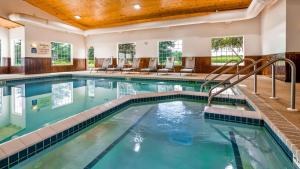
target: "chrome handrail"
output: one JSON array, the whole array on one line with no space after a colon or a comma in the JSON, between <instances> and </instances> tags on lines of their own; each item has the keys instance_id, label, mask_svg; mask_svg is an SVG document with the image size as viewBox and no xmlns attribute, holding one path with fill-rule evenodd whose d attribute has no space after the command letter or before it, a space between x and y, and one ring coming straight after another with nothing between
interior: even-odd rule
<instances>
[{"instance_id":1,"label":"chrome handrail","mask_svg":"<svg viewBox=\"0 0 300 169\"><path fill-rule=\"evenodd\" d=\"M252 63L256 62L252 59L250 58L245 58L243 59L242 59L238 62L235 63L235 64L228 68L224 70L220 73L216 75L211 79L207 81L206 82L207 78L207 77L221 69L230 63L232 62L230 61L235 61L237 60L231 60L229 61L225 64L212 72L206 76L204 80L206 81L200 86L200 91L203 91L203 88L207 85L212 81L224 74L230 71L234 68L237 67L237 73L239 70L239 66L242 62L247 61L247 60L252 62ZM256 69L256 67L253 68Z\"/></svg>"},{"instance_id":2,"label":"chrome handrail","mask_svg":"<svg viewBox=\"0 0 300 169\"><path fill-rule=\"evenodd\" d=\"M213 74L217 72L229 64L235 62L236 63L239 61L235 60L231 59L233 60L230 60L220 67L211 72L207 75L206 76L204 79L205 80L207 80L208 77Z\"/></svg>"},{"instance_id":3,"label":"chrome handrail","mask_svg":"<svg viewBox=\"0 0 300 169\"><path fill-rule=\"evenodd\" d=\"M277 58L279 59L275 59L271 60L260 67L254 71L251 72L239 79L225 87L219 90L215 93L211 94L212 90L212 89L210 90L208 100L208 106L211 106L211 102L213 98L217 95L230 88L246 79L254 74L255 74L267 67L279 61L284 61L288 63L291 67L291 99L290 107L286 109L289 111L299 111L295 108L296 96L296 66L293 61L289 60L291 59L281 58Z\"/></svg>"},{"instance_id":4,"label":"chrome handrail","mask_svg":"<svg viewBox=\"0 0 300 169\"><path fill-rule=\"evenodd\" d=\"M229 81L230 80L244 72L249 69L253 67L254 67L256 71L256 68L257 64L263 61L265 61L268 59L262 58L249 65L240 70L236 73L230 76L221 82L211 88L208 93L208 96L210 96L212 92L212 90L221 85L223 85ZM256 74L254 74L255 78L254 76L254 94L256 94L257 90L257 79Z\"/></svg>"}]
</instances>

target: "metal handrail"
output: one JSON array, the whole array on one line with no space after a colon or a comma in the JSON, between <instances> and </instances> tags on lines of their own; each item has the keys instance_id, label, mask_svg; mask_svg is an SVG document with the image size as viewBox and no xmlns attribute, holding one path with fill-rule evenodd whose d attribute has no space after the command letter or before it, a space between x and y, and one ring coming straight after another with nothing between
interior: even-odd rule
<instances>
[{"instance_id":1,"label":"metal handrail","mask_svg":"<svg viewBox=\"0 0 300 169\"><path fill-rule=\"evenodd\" d=\"M244 72L249 69L253 67L254 67L256 71L256 68L257 64L263 61L265 61L268 59L262 58L249 65L240 70L236 73L230 76L218 84L214 86L209 90L208 95L209 96L211 95L212 91L212 90L221 85L223 85L233 78ZM257 78L255 73L254 76L254 92L252 93L256 94L257 92Z\"/></svg>"},{"instance_id":2,"label":"metal handrail","mask_svg":"<svg viewBox=\"0 0 300 169\"><path fill-rule=\"evenodd\" d=\"M236 63L239 61L235 60L231 59L233 60L230 60L220 67L211 72L207 75L206 76L204 79L205 80L207 80L208 77L213 74L217 72L229 64L235 62Z\"/></svg>"},{"instance_id":3,"label":"metal handrail","mask_svg":"<svg viewBox=\"0 0 300 169\"><path fill-rule=\"evenodd\" d=\"M211 79L207 81L205 81L202 85L201 83L200 90L201 91L203 91L203 88L207 85L212 81L224 74L230 71L234 68L235 68L236 65L237 69L237 73L239 70L239 66L242 62L247 61L247 60L252 62L252 63L256 62L252 59L250 58L243 58L245 59L241 59L241 60L230 67L226 69L220 73L215 76ZM215 71L218 70L222 69L222 68L230 63L230 61L234 61L236 60L231 60L225 64L221 67L220 67L214 71L207 75L205 79L203 80L207 80L207 77L210 75L218 71ZM256 69L256 67L253 68Z\"/></svg>"},{"instance_id":4,"label":"metal handrail","mask_svg":"<svg viewBox=\"0 0 300 169\"><path fill-rule=\"evenodd\" d=\"M279 59L274 59L266 63L254 71L251 72L234 82L223 88L215 93L214 94L209 94L208 101L208 106L211 106L211 102L213 98L214 97L219 94L228 89L241 82L254 74L255 74L267 67L279 61L284 61L288 63L291 67L291 101L290 106L292 106L286 109L289 111L299 111L295 108L296 96L296 66L293 61L289 60L291 59L281 58L277 58ZM210 92L211 93L211 89Z\"/></svg>"}]
</instances>

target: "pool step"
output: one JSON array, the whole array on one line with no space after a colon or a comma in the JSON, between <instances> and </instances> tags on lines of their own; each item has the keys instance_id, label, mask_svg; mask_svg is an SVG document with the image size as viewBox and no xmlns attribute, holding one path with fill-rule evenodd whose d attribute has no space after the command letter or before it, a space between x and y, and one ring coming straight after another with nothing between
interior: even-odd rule
<instances>
[{"instance_id":1,"label":"pool step","mask_svg":"<svg viewBox=\"0 0 300 169\"><path fill-rule=\"evenodd\" d=\"M204 117L207 119L211 119L225 121L240 123L248 124L253 125L259 125L259 126L263 125L263 121L261 116L258 112L254 111L240 110L234 109L230 109L214 107L206 106L204 109Z\"/></svg>"}]
</instances>

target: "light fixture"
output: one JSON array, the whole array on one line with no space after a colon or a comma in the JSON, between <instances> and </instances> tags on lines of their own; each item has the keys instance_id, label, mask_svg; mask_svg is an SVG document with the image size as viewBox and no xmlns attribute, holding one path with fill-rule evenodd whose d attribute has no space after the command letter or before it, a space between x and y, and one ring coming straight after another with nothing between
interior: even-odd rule
<instances>
[{"instance_id":1,"label":"light fixture","mask_svg":"<svg viewBox=\"0 0 300 169\"><path fill-rule=\"evenodd\" d=\"M37 48L37 44L35 43L33 43L31 44L32 48Z\"/></svg>"},{"instance_id":2,"label":"light fixture","mask_svg":"<svg viewBox=\"0 0 300 169\"><path fill-rule=\"evenodd\" d=\"M81 19L81 16L77 15L73 17L76 19Z\"/></svg>"},{"instance_id":3,"label":"light fixture","mask_svg":"<svg viewBox=\"0 0 300 169\"><path fill-rule=\"evenodd\" d=\"M133 9L140 10L141 8L142 7L138 4L135 4L133 7L135 8Z\"/></svg>"}]
</instances>

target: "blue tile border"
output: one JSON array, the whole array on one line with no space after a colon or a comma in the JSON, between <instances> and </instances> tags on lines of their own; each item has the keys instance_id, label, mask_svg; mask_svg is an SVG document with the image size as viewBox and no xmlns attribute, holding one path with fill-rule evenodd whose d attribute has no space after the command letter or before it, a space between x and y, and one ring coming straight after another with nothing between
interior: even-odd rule
<instances>
[{"instance_id":1,"label":"blue tile border","mask_svg":"<svg viewBox=\"0 0 300 169\"><path fill-rule=\"evenodd\" d=\"M239 123L245 124L258 126L262 126L264 125L264 121L260 119L249 118L245 117L236 116L220 114L205 112L204 113L204 118L207 119L217 120L230 122Z\"/></svg>"},{"instance_id":2,"label":"blue tile border","mask_svg":"<svg viewBox=\"0 0 300 169\"><path fill-rule=\"evenodd\" d=\"M271 136L282 149L291 161L293 161L293 154L292 152L287 146L275 133L267 123L264 123L264 126L265 128Z\"/></svg>"}]
</instances>

